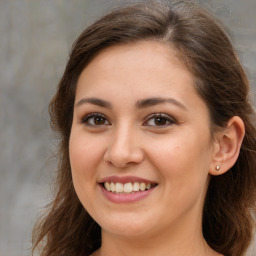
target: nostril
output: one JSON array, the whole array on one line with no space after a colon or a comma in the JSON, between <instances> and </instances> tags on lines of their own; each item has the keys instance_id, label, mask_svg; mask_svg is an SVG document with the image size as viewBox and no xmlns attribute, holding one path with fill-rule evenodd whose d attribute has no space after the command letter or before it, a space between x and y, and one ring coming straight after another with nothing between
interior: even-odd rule
<instances>
[{"instance_id":1,"label":"nostril","mask_svg":"<svg viewBox=\"0 0 256 256\"><path fill-rule=\"evenodd\" d=\"M143 161L144 157L144 153L141 147L138 143L138 141L135 141L135 137L130 134L131 130L127 131L127 127L120 129L123 131L118 133L117 137L112 139L111 143L106 150L105 154L104 155L104 162L110 164L119 168L124 168L128 166L137 164Z\"/></svg>"},{"instance_id":2,"label":"nostril","mask_svg":"<svg viewBox=\"0 0 256 256\"><path fill-rule=\"evenodd\" d=\"M104 157L104 163L113 165L119 168L124 168L128 166L135 165L141 163L144 159L144 157L143 152L134 151L130 152L122 152L122 150L119 151L121 152L107 152Z\"/></svg>"}]
</instances>

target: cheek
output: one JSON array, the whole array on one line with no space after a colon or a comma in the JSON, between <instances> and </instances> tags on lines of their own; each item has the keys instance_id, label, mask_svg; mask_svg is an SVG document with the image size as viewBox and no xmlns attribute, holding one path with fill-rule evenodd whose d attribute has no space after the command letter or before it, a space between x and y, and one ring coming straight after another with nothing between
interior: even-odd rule
<instances>
[{"instance_id":1,"label":"cheek","mask_svg":"<svg viewBox=\"0 0 256 256\"><path fill-rule=\"evenodd\" d=\"M77 133L73 132L75 133L71 133L69 145L69 153L72 172L75 174L84 175L90 175L90 173L94 173L92 167L101 162L102 158L103 151L101 142L87 136L85 136L81 133Z\"/></svg>"},{"instance_id":2,"label":"cheek","mask_svg":"<svg viewBox=\"0 0 256 256\"><path fill-rule=\"evenodd\" d=\"M150 158L155 167L159 170L159 172L162 177L164 182L172 183L173 186L172 189L177 188L184 184L189 184L189 181L194 181L191 183L196 184L205 180L208 174L208 169L210 164L211 154L209 139L207 136L203 137L198 135L198 133L189 133L187 134L180 134L183 136L178 136L178 134L162 141L155 141L151 148L150 154Z\"/></svg>"},{"instance_id":3,"label":"cheek","mask_svg":"<svg viewBox=\"0 0 256 256\"><path fill-rule=\"evenodd\" d=\"M92 190L96 183L97 178L96 175L96 166L99 162L100 154L98 151L97 143L90 143L90 140L84 138L81 133L71 133L69 145L69 153L71 168L72 175L74 186L79 198L83 203L83 197L86 197L86 195L90 194L90 190Z\"/></svg>"},{"instance_id":4,"label":"cheek","mask_svg":"<svg viewBox=\"0 0 256 256\"><path fill-rule=\"evenodd\" d=\"M86 142L87 140L83 138L82 134L76 133L71 133L69 145L69 152L71 168L73 183L76 193L80 201L85 209L93 209L94 205L91 199L97 183L97 179L95 169L95 164L98 160L97 149L94 145Z\"/></svg>"}]
</instances>

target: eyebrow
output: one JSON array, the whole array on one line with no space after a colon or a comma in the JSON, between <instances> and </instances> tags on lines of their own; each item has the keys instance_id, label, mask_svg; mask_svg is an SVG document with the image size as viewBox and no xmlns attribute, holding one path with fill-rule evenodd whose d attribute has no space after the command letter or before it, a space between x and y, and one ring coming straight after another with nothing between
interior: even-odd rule
<instances>
[{"instance_id":1,"label":"eyebrow","mask_svg":"<svg viewBox=\"0 0 256 256\"><path fill-rule=\"evenodd\" d=\"M160 104L169 103L173 104L180 108L184 110L188 110L187 107L180 102L172 98L165 98L157 97L155 98L151 98L139 100L136 104L136 107L139 109L149 107Z\"/></svg>"},{"instance_id":2,"label":"eyebrow","mask_svg":"<svg viewBox=\"0 0 256 256\"><path fill-rule=\"evenodd\" d=\"M149 98L140 100L136 102L136 108L140 109L149 107L157 105L166 103L170 103L175 105L180 108L184 110L188 110L187 107L180 102L172 98L152 97L154 98ZM77 104L76 102L76 107L80 106L83 104L88 103L102 107L110 109L112 109L112 104L109 102L98 98L92 97L94 98L82 98Z\"/></svg>"},{"instance_id":3,"label":"eyebrow","mask_svg":"<svg viewBox=\"0 0 256 256\"><path fill-rule=\"evenodd\" d=\"M88 103L102 107L111 109L112 107L111 103L107 101L97 98L84 98L80 100L76 105L76 107L77 107L83 104Z\"/></svg>"}]
</instances>

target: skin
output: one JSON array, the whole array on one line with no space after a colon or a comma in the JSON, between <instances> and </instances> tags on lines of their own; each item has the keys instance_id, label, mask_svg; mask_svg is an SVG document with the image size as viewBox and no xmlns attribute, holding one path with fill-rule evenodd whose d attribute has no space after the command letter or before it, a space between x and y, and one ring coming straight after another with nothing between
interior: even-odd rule
<instances>
[{"instance_id":1,"label":"skin","mask_svg":"<svg viewBox=\"0 0 256 256\"><path fill-rule=\"evenodd\" d=\"M202 236L202 210L211 172L216 174L215 165L222 163L221 169L218 174L225 172L234 162L238 154L233 148L236 143L239 152L239 140L232 143L230 138L243 138L242 124L238 119L229 122L229 129L215 140L211 138L209 112L206 105L194 89L195 79L180 61L175 51L169 47L158 42L144 41L133 44L109 47L97 55L82 72L78 80L69 148L73 181L76 192L83 206L102 228L102 247L92 255L163 255L180 256L221 255L209 248ZM147 197L135 202L123 203L113 203L104 196L99 181L110 176L135 176L156 182L157 186ZM154 97L173 99L167 102L138 107L138 102ZM108 103L104 106L88 100L88 98L96 98ZM87 115L93 113L101 113L98 117ZM162 112L161 120L155 118ZM242 128L236 129L238 122ZM230 157L226 157L229 152Z\"/></svg>"}]
</instances>

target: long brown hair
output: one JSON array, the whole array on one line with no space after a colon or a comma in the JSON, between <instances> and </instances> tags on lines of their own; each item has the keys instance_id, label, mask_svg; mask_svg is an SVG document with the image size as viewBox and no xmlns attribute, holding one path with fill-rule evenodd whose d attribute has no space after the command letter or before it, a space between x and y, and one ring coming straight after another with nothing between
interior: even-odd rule
<instances>
[{"instance_id":1,"label":"long brown hair","mask_svg":"<svg viewBox=\"0 0 256 256\"><path fill-rule=\"evenodd\" d=\"M220 23L205 10L190 1L176 1L172 3L168 1L143 1L138 3L116 9L97 21L83 32L74 44L67 65L56 94L52 100L49 107L53 129L58 133L60 138L58 175L56 181L56 194L45 216L40 219L34 229L33 238L33 251L39 250L41 256L76 255L89 255L101 246L101 231L99 226L84 209L75 192L72 181L68 150L71 127L76 86L79 75L93 57L107 47L120 44L129 44L142 40L154 40L169 45L179 53L180 58L196 78L195 86L198 93L207 104L211 118L211 128L212 132L225 126L231 117L238 116L244 121L246 132L242 145L239 157L235 165L225 174L211 178L203 211L203 234L208 244L215 250L227 256L243 256L251 241L255 223L251 215L255 212L256 178L256 144L255 113L249 101L249 83L228 36L224 31Z\"/></svg>"}]
</instances>

